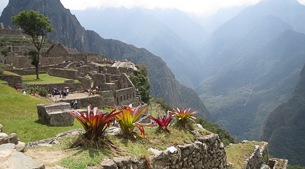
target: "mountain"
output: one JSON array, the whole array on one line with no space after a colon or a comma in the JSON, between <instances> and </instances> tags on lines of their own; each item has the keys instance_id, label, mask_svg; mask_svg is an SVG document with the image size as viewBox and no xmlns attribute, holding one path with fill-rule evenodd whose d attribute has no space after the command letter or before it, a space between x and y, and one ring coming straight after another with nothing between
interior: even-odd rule
<instances>
[{"instance_id":1,"label":"mountain","mask_svg":"<svg viewBox=\"0 0 305 169\"><path fill-rule=\"evenodd\" d=\"M153 9L151 10L139 8L125 9L127 8L107 8L103 9L91 9L79 11L72 11L83 25L90 29L95 30L101 35L110 38L118 39L131 44L148 49L150 51L163 59L174 73L177 79L183 84L193 88L195 84L199 82L200 67L195 50L206 36L206 32L202 26L196 22L188 15L177 10L173 10Z\"/></svg>"},{"instance_id":2,"label":"mountain","mask_svg":"<svg viewBox=\"0 0 305 169\"><path fill-rule=\"evenodd\" d=\"M290 0L263 0L257 4L246 8L230 20L225 23L216 30L208 41L208 45L202 47L201 65L203 69L201 76L202 81L196 90L211 113L215 122L223 127L240 140L245 139L258 139L261 134L262 127L271 111L290 97L294 87L298 80L298 75L305 61L305 36L299 26L305 16L302 12L305 8L296 1Z\"/></svg>"},{"instance_id":3,"label":"mountain","mask_svg":"<svg viewBox=\"0 0 305 169\"><path fill-rule=\"evenodd\" d=\"M285 158L289 159L289 164L296 164L305 166L305 153L305 122L304 124L305 116L305 64L300 74L300 78L299 82L295 88L292 97L285 102L278 106L275 110L271 112L267 119L266 123L263 129L262 140L269 141L269 147L270 153L279 157Z\"/></svg>"},{"instance_id":4,"label":"mountain","mask_svg":"<svg viewBox=\"0 0 305 169\"><path fill-rule=\"evenodd\" d=\"M3 22L5 25L13 27L11 23L10 18L23 10L27 10L32 9L37 11L49 18L54 29L49 38L53 40L61 43L71 48L75 48L80 51L85 52L93 52L105 55L108 57L115 59L127 59L137 64L145 64L148 68L148 74L151 85L151 95L154 97L163 97L167 102L173 106L186 107L191 107L199 111L199 116L206 118L210 118L210 115L198 96L193 90L182 85L176 80L174 75L161 58L154 55L145 49L132 46L117 40L109 40L101 38L96 32L88 30L81 26L79 22L75 16L71 14L70 10L64 8L60 1L61 0L44 1L46 0L21 1L17 0L10 0L8 6L4 9L0 18L0 22Z\"/></svg>"}]
</instances>

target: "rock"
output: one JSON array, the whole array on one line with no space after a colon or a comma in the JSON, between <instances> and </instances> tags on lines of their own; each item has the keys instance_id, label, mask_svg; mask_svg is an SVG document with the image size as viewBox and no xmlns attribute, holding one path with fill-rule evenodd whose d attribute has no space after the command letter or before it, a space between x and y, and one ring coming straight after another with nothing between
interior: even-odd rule
<instances>
[{"instance_id":1,"label":"rock","mask_svg":"<svg viewBox=\"0 0 305 169\"><path fill-rule=\"evenodd\" d=\"M27 156L20 152L16 151L15 146L15 144L11 143L7 143L9 144L4 144L0 145L0 168L3 169L35 169L43 169L46 167L35 160L30 157Z\"/></svg>"},{"instance_id":2,"label":"rock","mask_svg":"<svg viewBox=\"0 0 305 169\"><path fill-rule=\"evenodd\" d=\"M18 141L18 143L15 148L17 148L15 149L19 152L24 152L25 148L26 148L26 144L24 142Z\"/></svg>"},{"instance_id":3,"label":"rock","mask_svg":"<svg viewBox=\"0 0 305 169\"><path fill-rule=\"evenodd\" d=\"M122 130L118 127L109 127L106 131L108 135L118 135L121 131Z\"/></svg>"},{"instance_id":4,"label":"rock","mask_svg":"<svg viewBox=\"0 0 305 169\"><path fill-rule=\"evenodd\" d=\"M178 151L176 147L172 146L170 147L168 147L167 150L171 153L176 153Z\"/></svg>"},{"instance_id":5,"label":"rock","mask_svg":"<svg viewBox=\"0 0 305 169\"><path fill-rule=\"evenodd\" d=\"M8 139L9 143L12 143L17 144L19 139L18 138L17 134L15 133L10 133L12 134L8 135Z\"/></svg>"},{"instance_id":6,"label":"rock","mask_svg":"<svg viewBox=\"0 0 305 169\"><path fill-rule=\"evenodd\" d=\"M116 163L114 163L114 161L110 159L106 159L102 161L104 162L101 163L101 165L103 168L104 169L118 169L118 165L117 167Z\"/></svg>"},{"instance_id":7,"label":"rock","mask_svg":"<svg viewBox=\"0 0 305 169\"><path fill-rule=\"evenodd\" d=\"M149 148L148 151L151 151L153 153L155 157L159 156L162 152L162 151L152 148Z\"/></svg>"},{"instance_id":8,"label":"rock","mask_svg":"<svg viewBox=\"0 0 305 169\"><path fill-rule=\"evenodd\" d=\"M8 143L8 135L5 133L0 133L0 144L3 144Z\"/></svg>"}]
</instances>

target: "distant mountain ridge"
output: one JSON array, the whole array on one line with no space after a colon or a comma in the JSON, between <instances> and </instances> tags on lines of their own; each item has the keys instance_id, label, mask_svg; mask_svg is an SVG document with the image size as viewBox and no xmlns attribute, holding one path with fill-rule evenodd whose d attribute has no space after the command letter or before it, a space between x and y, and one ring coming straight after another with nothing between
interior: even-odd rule
<instances>
[{"instance_id":1,"label":"distant mountain ridge","mask_svg":"<svg viewBox=\"0 0 305 169\"><path fill-rule=\"evenodd\" d=\"M293 164L297 164L305 166L305 153L304 155L305 149L305 122L304 124L305 116L305 64L300 74L300 78L299 82L295 88L293 95L288 101L280 105L272 112L270 114L263 129L263 131L261 139L269 142L270 150L271 154L277 155L278 157L287 158L289 159L289 163Z\"/></svg>"},{"instance_id":2,"label":"distant mountain ridge","mask_svg":"<svg viewBox=\"0 0 305 169\"><path fill-rule=\"evenodd\" d=\"M305 37L304 33L296 31L298 18L302 21L304 17L298 16L305 8L296 1L286 0L277 1L275 0L262 0L258 4L246 8L237 15L217 29L209 40L209 44L203 47L201 60L203 69L201 77L202 81L200 85L196 90L211 113L216 123L222 126L239 139L256 139L260 136L263 125L269 114L280 104L284 102L290 97L294 87L298 80L298 75L305 61ZM285 14L291 16L285 18Z\"/></svg>"},{"instance_id":3,"label":"distant mountain ridge","mask_svg":"<svg viewBox=\"0 0 305 169\"><path fill-rule=\"evenodd\" d=\"M59 0L47 1L43 0L23 1L17 0L10 0L8 6L4 9L0 18L0 22L2 22L6 25L12 26L10 18L14 15L23 10L35 9L49 18L54 29L50 36L53 41L57 41L71 48L75 48L84 52L93 52L106 55L108 57L115 59L127 59L137 64L144 64L148 66L148 73L151 84L151 95L154 97L163 97L167 102L173 106L186 107L191 107L194 109L199 111L199 116L209 119L210 115L204 105L200 100L197 94L192 90L180 84L162 59L156 56L144 49L140 49L116 40L107 40L100 37L96 32L92 31L86 30L81 26L76 17L72 15L68 9L65 9Z\"/></svg>"}]
</instances>

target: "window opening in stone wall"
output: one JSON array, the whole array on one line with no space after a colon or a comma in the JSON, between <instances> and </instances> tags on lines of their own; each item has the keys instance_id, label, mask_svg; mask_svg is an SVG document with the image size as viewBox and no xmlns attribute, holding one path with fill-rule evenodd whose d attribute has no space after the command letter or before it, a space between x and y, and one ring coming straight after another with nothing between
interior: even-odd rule
<instances>
[{"instance_id":1,"label":"window opening in stone wall","mask_svg":"<svg viewBox=\"0 0 305 169\"><path fill-rule=\"evenodd\" d=\"M122 96L120 96L120 101L122 101Z\"/></svg>"},{"instance_id":2,"label":"window opening in stone wall","mask_svg":"<svg viewBox=\"0 0 305 169\"><path fill-rule=\"evenodd\" d=\"M125 99L125 94L124 96L124 101Z\"/></svg>"}]
</instances>

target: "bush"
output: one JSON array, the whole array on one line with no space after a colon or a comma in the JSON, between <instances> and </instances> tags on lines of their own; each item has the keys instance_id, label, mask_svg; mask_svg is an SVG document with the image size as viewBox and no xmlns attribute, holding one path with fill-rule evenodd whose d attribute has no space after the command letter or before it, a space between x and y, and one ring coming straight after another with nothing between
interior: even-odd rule
<instances>
[{"instance_id":1,"label":"bush","mask_svg":"<svg viewBox=\"0 0 305 169\"><path fill-rule=\"evenodd\" d=\"M2 75L4 71L0 68L0 75Z\"/></svg>"},{"instance_id":2,"label":"bush","mask_svg":"<svg viewBox=\"0 0 305 169\"><path fill-rule=\"evenodd\" d=\"M46 97L48 95L48 91L46 89L42 88L35 88L31 87L31 88L26 89L26 92L29 94L37 94L43 97Z\"/></svg>"}]
</instances>

